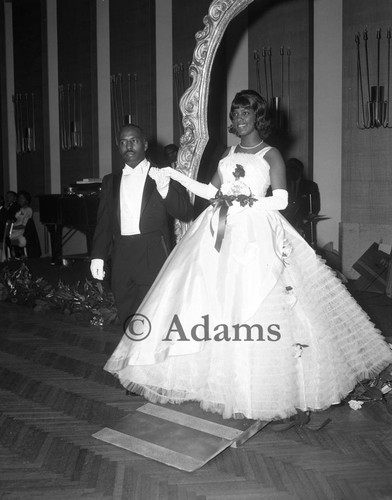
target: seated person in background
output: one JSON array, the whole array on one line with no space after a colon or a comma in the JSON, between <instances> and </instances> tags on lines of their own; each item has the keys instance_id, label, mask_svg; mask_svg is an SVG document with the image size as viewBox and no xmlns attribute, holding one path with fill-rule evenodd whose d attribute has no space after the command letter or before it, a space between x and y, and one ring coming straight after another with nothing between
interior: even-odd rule
<instances>
[{"instance_id":1,"label":"seated person in background","mask_svg":"<svg viewBox=\"0 0 392 500\"><path fill-rule=\"evenodd\" d=\"M33 217L33 212L30 206L31 200L31 195L26 191L19 191L17 197L17 201L20 208L15 215L15 219L13 227L10 236L10 245L13 247L18 247L22 248L26 247L27 241L26 242L25 232L26 226L29 220ZM21 253L15 250L15 256L18 257Z\"/></svg>"},{"instance_id":2,"label":"seated person in background","mask_svg":"<svg viewBox=\"0 0 392 500\"><path fill-rule=\"evenodd\" d=\"M320 195L317 183L309 180L304 177L304 166L302 162L295 158L290 158L286 163L286 168L287 188L289 196L289 203L286 209L282 213L289 222L307 239L309 228L309 215L317 215L320 210Z\"/></svg>"},{"instance_id":3,"label":"seated person in background","mask_svg":"<svg viewBox=\"0 0 392 500\"><path fill-rule=\"evenodd\" d=\"M18 211L20 207L19 206L17 202L17 193L11 190L6 193L5 200L5 209L7 213L7 220L15 221L15 215Z\"/></svg>"},{"instance_id":4,"label":"seated person in background","mask_svg":"<svg viewBox=\"0 0 392 500\"><path fill-rule=\"evenodd\" d=\"M165 164L173 168L177 168L177 159L179 148L174 144L169 144L165 146L164 147L164 154Z\"/></svg>"}]
</instances>

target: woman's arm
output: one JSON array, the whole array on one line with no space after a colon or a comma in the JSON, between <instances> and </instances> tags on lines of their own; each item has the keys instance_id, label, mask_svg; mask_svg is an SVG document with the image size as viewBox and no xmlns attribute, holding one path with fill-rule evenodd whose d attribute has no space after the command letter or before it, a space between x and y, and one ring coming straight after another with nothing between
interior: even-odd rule
<instances>
[{"instance_id":1,"label":"woman's arm","mask_svg":"<svg viewBox=\"0 0 392 500\"><path fill-rule=\"evenodd\" d=\"M171 167L167 167L163 169L168 176L182 185L191 192L197 196L208 200L214 198L221 184L218 172L215 173L211 182L208 184L197 181L178 171L171 168Z\"/></svg>"},{"instance_id":2,"label":"woman's arm","mask_svg":"<svg viewBox=\"0 0 392 500\"><path fill-rule=\"evenodd\" d=\"M216 188L216 190L219 190L222 184L221 177L220 177L218 169L217 169L214 174L209 184L207 185ZM231 149L232 148L228 147L223 154L221 158L222 159L226 157L229 153Z\"/></svg>"},{"instance_id":3,"label":"woman's arm","mask_svg":"<svg viewBox=\"0 0 392 500\"><path fill-rule=\"evenodd\" d=\"M24 212L20 211L20 216L17 216L17 220L15 225L14 223L13 229L24 229L29 219L32 218L33 212L31 208L32 207L27 207L22 211Z\"/></svg>"},{"instance_id":4,"label":"woman's arm","mask_svg":"<svg viewBox=\"0 0 392 500\"><path fill-rule=\"evenodd\" d=\"M264 159L270 164L270 175L272 192L272 196L269 196L259 199L258 204L268 211L284 210L288 204L288 195L286 183L286 173L285 164L281 155L277 149L272 148L265 154Z\"/></svg>"},{"instance_id":5,"label":"woman's arm","mask_svg":"<svg viewBox=\"0 0 392 500\"><path fill-rule=\"evenodd\" d=\"M270 166L270 170L271 186L272 190L277 189L287 190L286 175L286 170L284 161L280 153L276 148L272 148L265 154L264 159L268 162Z\"/></svg>"},{"instance_id":6,"label":"woman's arm","mask_svg":"<svg viewBox=\"0 0 392 500\"><path fill-rule=\"evenodd\" d=\"M165 173L167 175L184 186L191 192L200 197L206 199L212 199L220 188L222 183L221 178L217 169L211 180L209 184L199 182L181 173L177 170L175 170L170 167L165 167L167 168L162 169ZM225 158L229 153L231 149L229 146L224 153L221 159Z\"/></svg>"},{"instance_id":7,"label":"woman's arm","mask_svg":"<svg viewBox=\"0 0 392 500\"><path fill-rule=\"evenodd\" d=\"M221 180L218 170L217 170L212 178L210 182L210 185L214 186L216 189L220 189L222 183Z\"/></svg>"}]
</instances>

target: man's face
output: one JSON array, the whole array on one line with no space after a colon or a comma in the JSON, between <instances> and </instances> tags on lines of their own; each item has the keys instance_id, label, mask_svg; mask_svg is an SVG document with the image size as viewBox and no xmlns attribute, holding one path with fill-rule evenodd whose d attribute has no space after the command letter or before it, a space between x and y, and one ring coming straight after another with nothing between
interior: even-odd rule
<instances>
[{"instance_id":1,"label":"man's face","mask_svg":"<svg viewBox=\"0 0 392 500\"><path fill-rule=\"evenodd\" d=\"M139 163L145 159L145 151L147 150L148 144L142 134L141 130L136 127L128 126L123 128L120 134L119 141L119 150L123 160L128 165L132 168L135 168Z\"/></svg>"},{"instance_id":2,"label":"man's face","mask_svg":"<svg viewBox=\"0 0 392 500\"><path fill-rule=\"evenodd\" d=\"M6 200L7 204L11 204L15 202L16 200L16 196L12 193L7 193L6 196Z\"/></svg>"}]
</instances>

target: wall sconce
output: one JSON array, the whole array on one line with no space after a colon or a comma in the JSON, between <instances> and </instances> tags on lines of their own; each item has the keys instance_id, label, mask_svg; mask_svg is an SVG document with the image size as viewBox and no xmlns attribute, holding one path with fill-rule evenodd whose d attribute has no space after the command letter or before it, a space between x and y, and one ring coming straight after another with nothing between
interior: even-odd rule
<instances>
[{"instance_id":1,"label":"wall sconce","mask_svg":"<svg viewBox=\"0 0 392 500\"><path fill-rule=\"evenodd\" d=\"M14 107L14 112L16 135L16 150L17 154L23 154L33 152L36 150L35 139L35 122L34 99L34 93L18 93L12 96Z\"/></svg>"},{"instance_id":2,"label":"wall sconce","mask_svg":"<svg viewBox=\"0 0 392 500\"><path fill-rule=\"evenodd\" d=\"M72 149L82 149L83 145L83 130L82 107L82 84L69 84L59 85L59 100L60 122L60 140L61 150L68 151Z\"/></svg>"},{"instance_id":3,"label":"wall sconce","mask_svg":"<svg viewBox=\"0 0 392 500\"><path fill-rule=\"evenodd\" d=\"M267 102L269 115L273 129L278 130L288 130L290 119L290 97L291 75L291 48L286 49L282 45L279 50L280 62L280 68L279 81L278 85L274 82L272 64L272 51L271 47L263 47L261 53L263 61L264 87L261 82L262 78L260 68L261 59L259 50L254 49L254 59L255 63L257 92L264 96Z\"/></svg>"},{"instance_id":4,"label":"wall sconce","mask_svg":"<svg viewBox=\"0 0 392 500\"><path fill-rule=\"evenodd\" d=\"M387 76L386 95L385 94L385 85L380 85L381 61L381 49L382 31L380 27L376 32L377 53L376 57L376 61L372 61L373 68L376 65L376 85L370 84L370 69L368 39L368 32L366 28L362 35L365 60L365 68L366 90L363 82L361 54L361 33L356 33L355 38L357 49L357 113L356 124L358 129L381 128L390 128L389 123L390 91L390 60L391 38L391 28L387 29L386 40L387 44L386 71ZM385 69L383 73L385 79Z\"/></svg>"},{"instance_id":5,"label":"wall sconce","mask_svg":"<svg viewBox=\"0 0 392 500\"><path fill-rule=\"evenodd\" d=\"M123 126L133 123L138 124L138 77L136 73L135 74L127 73L127 81L125 85L124 82L123 75L121 73L117 74L111 75L111 94L112 114L116 145L118 145L118 133Z\"/></svg>"}]
</instances>

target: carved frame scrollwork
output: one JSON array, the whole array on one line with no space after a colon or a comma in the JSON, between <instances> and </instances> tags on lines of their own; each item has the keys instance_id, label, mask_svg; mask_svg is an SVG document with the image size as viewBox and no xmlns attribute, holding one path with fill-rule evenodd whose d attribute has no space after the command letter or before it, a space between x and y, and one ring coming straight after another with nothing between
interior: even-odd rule
<instances>
[{"instance_id":1,"label":"carved frame scrollwork","mask_svg":"<svg viewBox=\"0 0 392 500\"><path fill-rule=\"evenodd\" d=\"M192 84L183 95L180 101L180 107L183 117L182 121L184 132L180 139L180 147L178 155L178 169L192 178L196 178L203 153L209 139L207 120L207 111L211 71L216 52L225 31L230 21L248 6L254 0L213 0L206 15L203 20L205 26L203 30L196 33L196 46L194 50L192 63L189 68L189 72L192 79ZM178 241L185 233L189 224L176 221L175 231Z\"/></svg>"}]
</instances>

